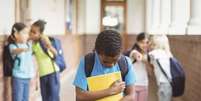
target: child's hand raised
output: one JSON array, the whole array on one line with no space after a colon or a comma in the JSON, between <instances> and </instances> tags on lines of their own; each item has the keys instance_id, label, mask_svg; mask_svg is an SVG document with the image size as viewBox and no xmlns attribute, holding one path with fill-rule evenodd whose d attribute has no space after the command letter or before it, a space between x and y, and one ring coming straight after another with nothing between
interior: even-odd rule
<instances>
[{"instance_id":1,"label":"child's hand raised","mask_svg":"<svg viewBox=\"0 0 201 101\"><path fill-rule=\"evenodd\" d=\"M41 36L41 40L45 47L49 50L51 50L49 51L53 53L53 55L57 55L57 51L52 45L48 37L44 36Z\"/></svg>"},{"instance_id":2,"label":"child's hand raised","mask_svg":"<svg viewBox=\"0 0 201 101\"><path fill-rule=\"evenodd\" d=\"M139 52L137 50L133 50L132 52L131 50L130 57L130 58L134 60L141 61L143 57L143 55Z\"/></svg>"},{"instance_id":3,"label":"child's hand raised","mask_svg":"<svg viewBox=\"0 0 201 101\"><path fill-rule=\"evenodd\" d=\"M51 46L51 44L48 38L49 37L46 37L42 36L41 39L42 42L46 48L52 47Z\"/></svg>"}]
</instances>

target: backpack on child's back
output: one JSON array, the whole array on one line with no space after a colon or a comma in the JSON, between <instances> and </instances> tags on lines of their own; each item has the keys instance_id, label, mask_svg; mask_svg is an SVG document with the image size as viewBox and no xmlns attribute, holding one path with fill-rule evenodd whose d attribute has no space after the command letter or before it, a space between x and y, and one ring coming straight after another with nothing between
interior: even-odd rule
<instances>
[{"instance_id":1,"label":"backpack on child's back","mask_svg":"<svg viewBox=\"0 0 201 101\"><path fill-rule=\"evenodd\" d=\"M158 59L157 61L157 65L158 63L159 67L163 73L170 83L172 87L172 94L173 92L172 96L175 97L182 96L184 94L185 88L185 73L182 66L178 60L174 57L171 57L170 60L170 70L172 78L171 81L164 70L161 65Z\"/></svg>"},{"instance_id":2,"label":"backpack on child's back","mask_svg":"<svg viewBox=\"0 0 201 101\"><path fill-rule=\"evenodd\" d=\"M2 56L3 62L3 73L5 77L7 77L12 76L12 72L14 65L15 61L18 61L18 65L20 65L21 61L19 57L18 56L17 54L15 57L12 57L12 55L10 51L9 46L12 44L16 46L18 48L20 47L12 40L11 39L12 35L10 35L5 41L4 43ZM29 44L27 43L28 48L29 46Z\"/></svg>"},{"instance_id":3,"label":"backpack on child's back","mask_svg":"<svg viewBox=\"0 0 201 101\"><path fill-rule=\"evenodd\" d=\"M42 41L40 41L40 43L41 47L46 54L57 64L60 70L60 72L62 72L66 69L66 65L64 57L63 51L60 40L56 38L52 37L48 37L52 45L56 50L57 51L57 55L52 58L49 54L48 55L47 49Z\"/></svg>"},{"instance_id":4,"label":"backpack on child's back","mask_svg":"<svg viewBox=\"0 0 201 101\"><path fill-rule=\"evenodd\" d=\"M16 45L16 47L18 47L17 44L13 43L15 42L9 41L10 36L11 37L10 35L8 39L6 39L4 43L2 56L3 64L3 72L4 76L8 77L11 76L12 76L12 68L13 70L15 60L19 59L18 57L17 59L17 55L15 59L14 60L11 54L9 49L9 45L12 44Z\"/></svg>"}]
</instances>

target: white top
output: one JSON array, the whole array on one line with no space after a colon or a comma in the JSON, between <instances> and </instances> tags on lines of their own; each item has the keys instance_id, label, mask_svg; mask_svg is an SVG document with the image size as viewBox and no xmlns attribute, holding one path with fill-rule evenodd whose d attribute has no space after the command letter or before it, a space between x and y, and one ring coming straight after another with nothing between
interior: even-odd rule
<instances>
[{"instance_id":1,"label":"white top","mask_svg":"<svg viewBox=\"0 0 201 101\"><path fill-rule=\"evenodd\" d=\"M163 73L157 63L156 60L157 58L159 61L159 62L161 65L164 71L165 71L169 78L169 79L173 78L171 77L170 68L170 57L164 50L158 49L156 49L154 50L149 53L150 59L151 64L154 66L154 71L156 78L157 84L160 85L160 83L166 83L170 82L168 80Z\"/></svg>"},{"instance_id":2,"label":"white top","mask_svg":"<svg viewBox=\"0 0 201 101\"><path fill-rule=\"evenodd\" d=\"M135 85L140 86L148 86L148 76L146 66L142 61L138 61L133 64L134 67L134 71L136 76L136 81Z\"/></svg>"}]
</instances>

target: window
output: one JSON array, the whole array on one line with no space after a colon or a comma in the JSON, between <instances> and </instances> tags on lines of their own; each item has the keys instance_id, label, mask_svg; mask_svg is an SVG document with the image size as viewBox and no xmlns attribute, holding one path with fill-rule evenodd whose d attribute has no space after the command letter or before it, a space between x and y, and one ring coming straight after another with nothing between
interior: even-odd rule
<instances>
[{"instance_id":1,"label":"window","mask_svg":"<svg viewBox=\"0 0 201 101\"><path fill-rule=\"evenodd\" d=\"M66 6L67 8L66 12L67 10L66 19L66 27L67 33L72 33L72 29L73 19L73 0L67 0L66 4L67 2Z\"/></svg>"},{"instance_id":2,"label":"window","mask_svg":"<svg viewBox=\"0 0 201 101\"><path fill-rule=\"evenodd\" d=\"M66 4L65 8L66 6L66 10L65 13L66 11L65 16L65 26L66 24L65 28L66 26L65 30L66 28L66 33L72 33L70 34L75 33L77 33L77 27L78 13L77 15L78 11L78 7L77 9L78 5L78 0L65 0Z\"/></svg>"},{"instance_id":3,"label":"window","mask_svg":"<svg viewBox=\"0 0 201 101\"><path fill-rule=\"evenodd\" d=\"M101 4L102 4L101 15L101 30L109 29L113 29L118 31L122 33L125 33L126 31L126 1L124 0L103 0Z\"/></svg>"}]
</instances>

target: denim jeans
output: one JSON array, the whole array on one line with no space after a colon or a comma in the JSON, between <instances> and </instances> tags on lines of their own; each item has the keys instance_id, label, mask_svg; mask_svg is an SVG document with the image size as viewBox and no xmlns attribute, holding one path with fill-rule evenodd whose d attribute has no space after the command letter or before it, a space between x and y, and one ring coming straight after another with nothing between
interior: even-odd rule
<instances>
[{"instance_id":1,"label":"denim jeans","mask_svg":"<svg viewBox=\"0 0 201 101\"><path fill-rule=\"evenodd\" d=\"M158 90L158 93L159 101L172 101L172 88L170 84L171 83L160 83Z\"/></svg>"},{"instance_id":2,"label":"denim jeans","mask_svg":"<svg viewBox=\"0 0 201 101\"><path fill-rule=\"evenodd\" d=\"M59 94L60 90L60 77L58 72L56 73L51 74L41 77L40 78L40 84L42 99L42 101L60 101L59 95L60 93Z\"/></svg>"},{"instance_id":3,"label":"denim jeans","mask_svg":"<svg viewBox=\"0 0 201 101\"><path fill-rule=\"evenodd\" d=\"M13 77L12 80L12 101L29 101L29 91L30 83L30 79L23 79L15 77Z\"/></svg>"}]
</instances>

